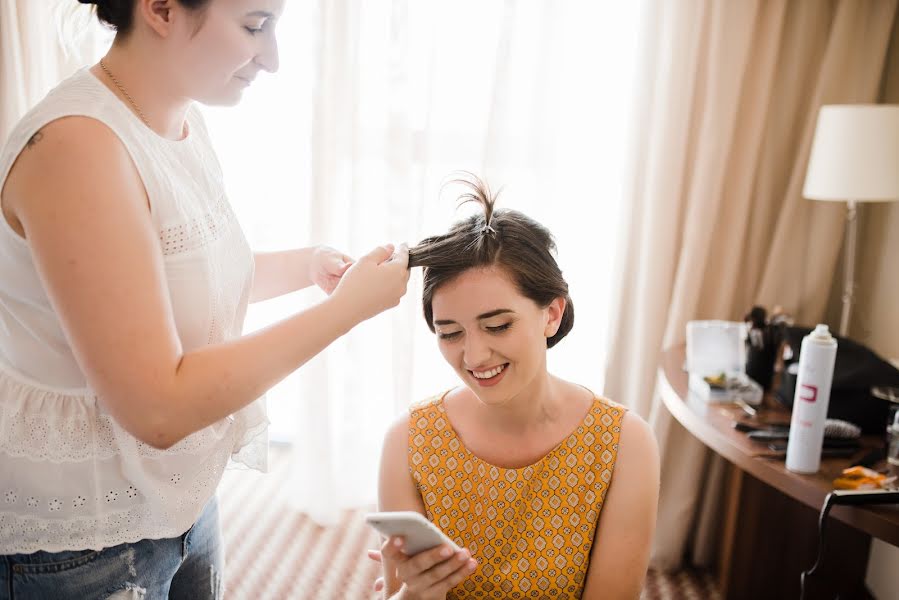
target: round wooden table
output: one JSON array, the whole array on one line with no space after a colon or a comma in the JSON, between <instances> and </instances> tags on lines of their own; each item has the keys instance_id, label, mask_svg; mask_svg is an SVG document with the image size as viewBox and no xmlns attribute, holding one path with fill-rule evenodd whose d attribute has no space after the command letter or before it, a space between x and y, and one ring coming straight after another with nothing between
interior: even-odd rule
<instances>
[{"instance_id":1,"label":"round wooden table","mask_svg":"<svg viewBox=\"0 0 899 600\"><path fill-rule=\"evenodd\" d=\"M681 346L664 351L658 373L658 388L665 406L679 423L693 436L731 464L725 494L725 514L722 532L719 568L723 595L727 598L798 597L799 573L813 565L817 548L817 517L826 496L833 489L832 482L844 468L854 465L873 448L883 444L883 436L863 436L861 450L851 458L825 458L817 475L801 475L786 470L783 457L778 457L764 445L749 440L746 434L733 428L734 420L762 423L789 423L790 413L770 398L766 398L756 417L750 417L737 405L705 402L688 388L688 374L684 371L685 347ZM871 536L899 547L899 507L893 505L874 507L834 507L827 533L829 554L825 559L831 584L842 588L850 579L859 578L863 583Z\"/></svg>"}]
</instances>

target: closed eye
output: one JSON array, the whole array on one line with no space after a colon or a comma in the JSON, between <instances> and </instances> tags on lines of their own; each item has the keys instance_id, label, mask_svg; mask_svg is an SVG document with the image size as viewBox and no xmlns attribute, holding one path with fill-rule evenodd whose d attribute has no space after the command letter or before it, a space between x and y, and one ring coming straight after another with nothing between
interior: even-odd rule
<instances>
[{"instance_id":1,"label":"closed eye","mask_svg":"<svg viewBox=\"0 0 899 600\"><path fill-rule=\"evenodd\" d=\"M265 30L270 26L272 19L267 18L259 23L256 27L248 25L244 25L244 29L252 35L256 35Z\"/></svg>"},{"instance_id":2,"label":"closed eye","mask_svg":"<svg viewBox=\"0 0 899 600\"><path fill-rule=\"evenodd\" d=\"M490 334L501 334L510 328L514 323L510 322L501 325L484 327ZM462 331L452 332L442 333L438 332L438 338L442 340L452 341L462 335Z\"/></svg>"}]
</instances>

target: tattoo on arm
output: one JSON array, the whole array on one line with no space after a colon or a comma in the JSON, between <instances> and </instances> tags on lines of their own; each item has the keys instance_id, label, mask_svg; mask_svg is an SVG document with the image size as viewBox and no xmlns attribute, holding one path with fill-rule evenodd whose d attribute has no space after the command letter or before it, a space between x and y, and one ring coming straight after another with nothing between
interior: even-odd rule
<instances>
[{"instance_id":1,"label":"tattoo on arm","mask_svg":"<svg viewBox=\"0 0 899 600\"><path fill-rule=\"evenodd\" d=\"M28 141L26 144L26 148L30 148L32 147L43 138L43 134L41 131L37 131Z\"/></svg>"}]
</instances>

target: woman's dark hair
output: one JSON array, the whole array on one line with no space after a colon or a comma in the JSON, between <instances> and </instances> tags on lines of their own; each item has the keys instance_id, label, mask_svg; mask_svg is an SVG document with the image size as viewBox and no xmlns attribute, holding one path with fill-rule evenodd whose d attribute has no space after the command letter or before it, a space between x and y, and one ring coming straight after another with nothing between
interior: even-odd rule
<instances>
[{"instance_id":1,"label":"woman's dark hair","mask_svg":"<svg viewBox=\"0 0 899 600\"><path fill-rule=\"evenodd\" d=\"M523 295L542 307L546 307L556 298L563 297L566 303L560 326L556 334L547 339L547 347L553 347L571 330L574 320L574 307L568 292L568 286L554 257L556 246L551 233L544 226L518 211L494 208L497 196L492 194L488 185L471 173L461 172L458 177L448 182L464 185L469 191L459 196L460 204L473 201L482 207L483 211L454 224L447 233L426 238L409 250L409 267L423 266L423 313L428 326L434 333L432 301L436 290L462 273L473 268L498 267L507 272Z\"/></svg>"},{"instance_id":2,"label":"woman's dark hair","mask_svg":"<svg viewBox=\"0 0 899 600\"><path fill-rule=\"evenodd\" d=\"M137 0L78 0L79 3L96 5L96 12L99 20L116 31L119 35L126 36L130 31L133 24L134 8ZM193 11L202 9L211 0L176 0L179 4Z\"/></svg>"}]
</instances>

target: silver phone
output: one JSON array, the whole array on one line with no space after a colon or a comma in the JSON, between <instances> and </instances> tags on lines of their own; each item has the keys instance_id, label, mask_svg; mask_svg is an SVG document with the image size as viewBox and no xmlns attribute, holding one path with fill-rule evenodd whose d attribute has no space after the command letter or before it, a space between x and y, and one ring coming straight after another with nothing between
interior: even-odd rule
<instances>
[{"instance_id":1,"label":"silver phone","mask_svg":"<svg viewBox=\"0 0 899 600\"><path fill-rule=\"evenodd\" d=\"M410 511L394 511L369 513L365 518L366 522L380 533L386 537L395 536L401 536L405 539L404 552L409 555L413 555L425 550L444 544L448 545L456 551L460 550L456 543L445 534L435 525L418 512Z\"/></svg>"}]
</instances>

